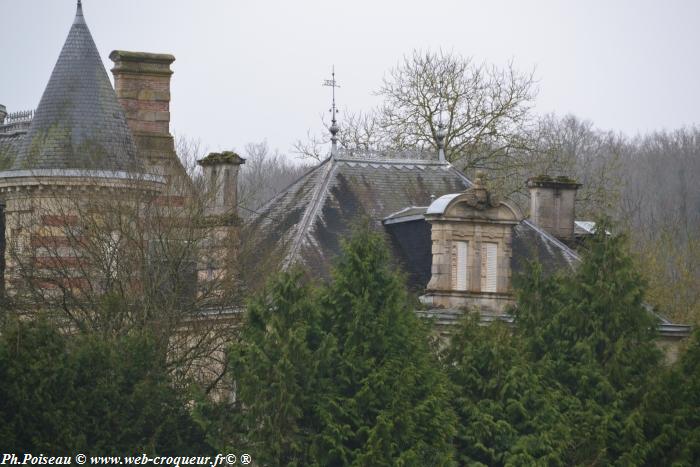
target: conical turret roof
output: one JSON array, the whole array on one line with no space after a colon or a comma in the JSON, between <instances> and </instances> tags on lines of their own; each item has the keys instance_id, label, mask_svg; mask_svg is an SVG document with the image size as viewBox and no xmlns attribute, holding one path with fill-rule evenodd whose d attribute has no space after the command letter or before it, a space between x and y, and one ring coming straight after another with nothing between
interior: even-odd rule
<instances>
[{"instance_id":1,"label":"conical turret roof","mask_svg":"<svg viewBox=\"0 0 700 467\"><path fill-rule=\"evenodd\" d=\"M33 169L80 169L110 171L133 171L142 168L137 158L136 148L122 108L112 87L96 46L83 16L82 7L79 1L75 19L42 97L29 130L23 141L13 165L12 170Z\"/></svg>"}]
</instances>

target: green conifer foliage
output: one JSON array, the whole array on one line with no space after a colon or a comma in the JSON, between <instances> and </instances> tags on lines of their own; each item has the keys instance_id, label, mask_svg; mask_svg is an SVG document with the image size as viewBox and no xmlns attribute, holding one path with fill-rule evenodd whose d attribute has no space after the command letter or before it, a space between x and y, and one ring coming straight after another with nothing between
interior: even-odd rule
<instances>
[{"instance_id":1,"label":"green conifer foliage","mask_svg":"<svg viewBox=\"0 0 700 467\"><path fill-rule=\"evenodd\" d=\"M113 340L90 335L63 335L45 322L11 322L0 335L0 423L0 452L64 455L79 453L101 455L134 455L138 453L153 455L205 453L210 450L204 442L204 434L190 416L183 393L173 387L162 360L162 355L149 337L138 335L121 337Z\"/></svg>"},{"instance_id":2,"label":"green conifer foliage","mask_svg":"<svg viewBox=\"0 0 700 467\"><path fill-rule=\"evenodd\" d=\"M642 396L649 388L652 375L659 369L660 353L654 344L655 318L643 303L644 285L628 254L624 236L610 234L610 223L601 221L593 238L587 243L582 262L573 274L545 278L536 264L521 281L517 299L516 320L517 332L522 338L530 359L539 366L546 380L560 385L576 398L576 402L567 410L576 438L566 463L609 463L626 461L628 449L643 438L641 418L639 411Z\"/></svg>"},{"instance_id":3,"label":"green conifer foliage","mask_svg":"<svg viewBox=\"0 0 700 467\"><path fill-rule=\"evenodd\" d=\"M526 359L520 339L503 322L481 327L477 314L470 314L455 332L443 354L445 366L454 388L453 405L460 421L455 444L460 464L492 466L507 465L564 465L572 435L563 407L567 395L556 385L546 384L535 365Z\"/></svg>"},{"instance_id":4,"label":"green conifer foliage","mask_svg":"<svg viewBox=\"0 0 700 467\"><path fill-rule=\"evenodd\" d=\"M668 465L691 466L700 465L700 331L696 330L688 347L678 362L659 374L654 387L646 396L643 408L645 439L637 444L632 453L634 459L644 461L636 464L649 466Z\"/></svg>"},{"instance_id":5,"label":"green conifer foliage","mask_svg":"<svg viewBox=\"0 0 700 467\"><path fill-rule=\"evenodd\" d=\"M230 368L237 387L237 400L242 432L240 444L250 450L254 459L264 465L311 465L310 447L319 428L316 404L327 389L322 382L322 366L326 359L324 353L333 346L332 338L322 331L320 315L313 290L301 284L301 273L296 271L288 274L281 274L270 283L264 292L249 304L247 319L239 340L233 344L230 354Z\"/></svg>"},{"instance_id":6,"label":"green conifer foliage","mask_svg":"<svg viewBox=\"0 0 700 467\"><path fill-rule=\"evenodd\" d=\"M610 226L606 221L600 221L595 235L587 243L581 264L577 266L575 274L567 274L551 278L544 278L539 267L535 265L522 285L518 297L517 319L519 331L526 337L535 358L550 358L565 365L569 363L594 363L601 368L611 384L619 390L630 384L637 386L646 379L647 373L659 363L660 355L652 343L655 331L655 318L644 305L644 282L636 270L628 253L625 236L606 233ZM571 375L572 379L565 382L571 387L580 387L581 380Z\"/></svg>"},{"instance_id":7,"label":"green conifer foliage","mask_svg":"<svg viewBox=\"0 0 700 467\"><path fill-rule=\"evenodd\" d=\"M395 271L382 238L366 228L360 230L346 243L330 283L318 293L303 284L299 273L281 275L249 306L248 319L238 342L232 345L230 370L237 386L238 407L243 425L241 443L252 450L254 459L264 465L373 465L447 465L451 463L455 418L449 404L448 383L429 345L427 329L414 314L400 277Z\"/></svg>"},{"instance_id":8,"label":"green conifer foliage","mask_svg":"<svg viewBox=\"0 0 700 467\"><path fill-rule=\"evenodd\" d=\"M318 460L323 465L446 465L452 462L451 440L455 430L455 416L449 405L449 389L447 381L430 347L426 326L416 317L401 278L396 272L383 238L365 227L358 229L343 246L343 253L335 267L331 283L325 291L323 300L324 320L337 343L337 353L328 367L334 384L332 393L322 400L321 411L324 424L317 446Z\"/></svg>"}]
</instances>

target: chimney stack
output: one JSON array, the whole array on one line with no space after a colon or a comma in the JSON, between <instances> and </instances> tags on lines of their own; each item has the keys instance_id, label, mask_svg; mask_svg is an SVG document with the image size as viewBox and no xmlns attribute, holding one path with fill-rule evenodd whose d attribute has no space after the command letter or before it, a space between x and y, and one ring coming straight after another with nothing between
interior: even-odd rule
<instances>
[{"instance_id":1,"label":"chimney stack","mask_svg":"<svg viewBox=\"0 0 700 467\"><path fill-rule=\"evenodd\" d=\"M246 161L233 151L225 151L220 153L211 153L206 157L197 162L203 169L205 181L209 195L205 212L209 216L222 216L226 215L237 214L237 182L240 165L244 164Z\"/></svg>"},{"instance_id":2,"label":"chimney stack","mask_svg":"<svg viewBox=\"0 0 700 467\"><path fill-rule=\"evenodd\" d=\"M117 97L125 111L127 122L134 137L141 156L147 166L167 166L178 160L174 148L174 140L170 132L170 82L173 71L169 68L176 58L172 55L114 50L109 57L114 63L112 70Z\"/></svg>"},{"instance_id":3,"label":"chimney stack","mask_svg":"<svg viewBox=\"0 0 700 467\"><path fill-rule=\"evenodd\" d=\"M565 243L572 244L574 239L575 203L577 190L581 185L571 178L561 176L556 178L542 175L526 180L530 193L530 220L539 227Z\"/></svg>"}]
</instances>

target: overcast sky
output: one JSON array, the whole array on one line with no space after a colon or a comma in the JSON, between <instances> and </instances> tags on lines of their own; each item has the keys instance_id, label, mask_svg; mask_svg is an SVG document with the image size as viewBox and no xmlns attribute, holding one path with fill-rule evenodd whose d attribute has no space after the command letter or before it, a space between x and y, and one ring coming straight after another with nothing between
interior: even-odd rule
<instances>
[{"instance_id":1,"label":"overcast sky","mask_svg":"<svg viewBox=\"0 0 700 467\"><path fill-rule=\"evenodd\" d=\"M107 55L114 49L170 53L176 57L172 87L172 132L200 139L210 150L242 149L245 143L267 139L271 146L290 153L293 141L320 129L320 115L329 108L330 89L321 86L335 63L337 80L342 86L337 96L341 108L356 111L373 107L379 100L373 95L386 71L414 49L446 49L485 62L501 65L512 59L521 71L535 70L539 89L536 105L537 113L574 114L593 121L598 127L633 134L700 123L700 0L495 1L401 0L292 1L288 0L83 0L85 17L107 67L112 67ZM11 111L36 108L75 15L75 0L0 0L0 20L3 36L0 52L0 102Z\"/></svg>"}]
</instances>

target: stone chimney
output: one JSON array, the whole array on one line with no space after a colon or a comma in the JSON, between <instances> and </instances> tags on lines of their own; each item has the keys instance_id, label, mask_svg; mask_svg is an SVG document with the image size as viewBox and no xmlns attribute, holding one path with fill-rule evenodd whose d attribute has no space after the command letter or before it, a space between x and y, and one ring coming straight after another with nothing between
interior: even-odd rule
<instances>
[{"instance_id":1,"label":"stone chimney","mask_svg":"<svg viewBox=\"0 0 700 467\"><path fill-rule=\"evenodd\" d=\"M173 71L169 68L176 58L172 55L114 50L109 57L114 63L112 70L115 88L119 101L124 109L129 127L135 139L140 155L147 167L158 166L167 166L177 162L173 137L170 133L170 82Z\"/></svg>"},{"instance_id":2,"label":"stone chimney","mask_svg":"<svg viewBox=\"0 0 700 467\"><path fill-rule=\"evenodd\" d=\"M7 115L7 111L5 106L0 104L0 125L4 124L4 121Z\"/></svg>"},{"instance_id":3,"label":"stone chimney","mask_svg":"<svg viewBox=\"0 0 700 467\"><path fill-rule=\"evenodd\" d=\"M233 151L226 151L219 153L211 153L206 157L197 162L203 169L205 181L209 195L205 212L209 216L223 216L237 214L237 182L240 165L244 164L246 161Z\"/></svg>"},{"instance_id":4,"label":"stone chimney","mask_svg":"<svg viewBox=\"0 0 700 467\"><path fill-rule=\"evenodd\" d=\"M530 220L536 225L558 239L568 244L572 243L574 239L575 203L577 190L581 185L569 178L561 176L555 178L541 175L527 180L527 186L530 192Z\"/></svg>"}]
</instances>

